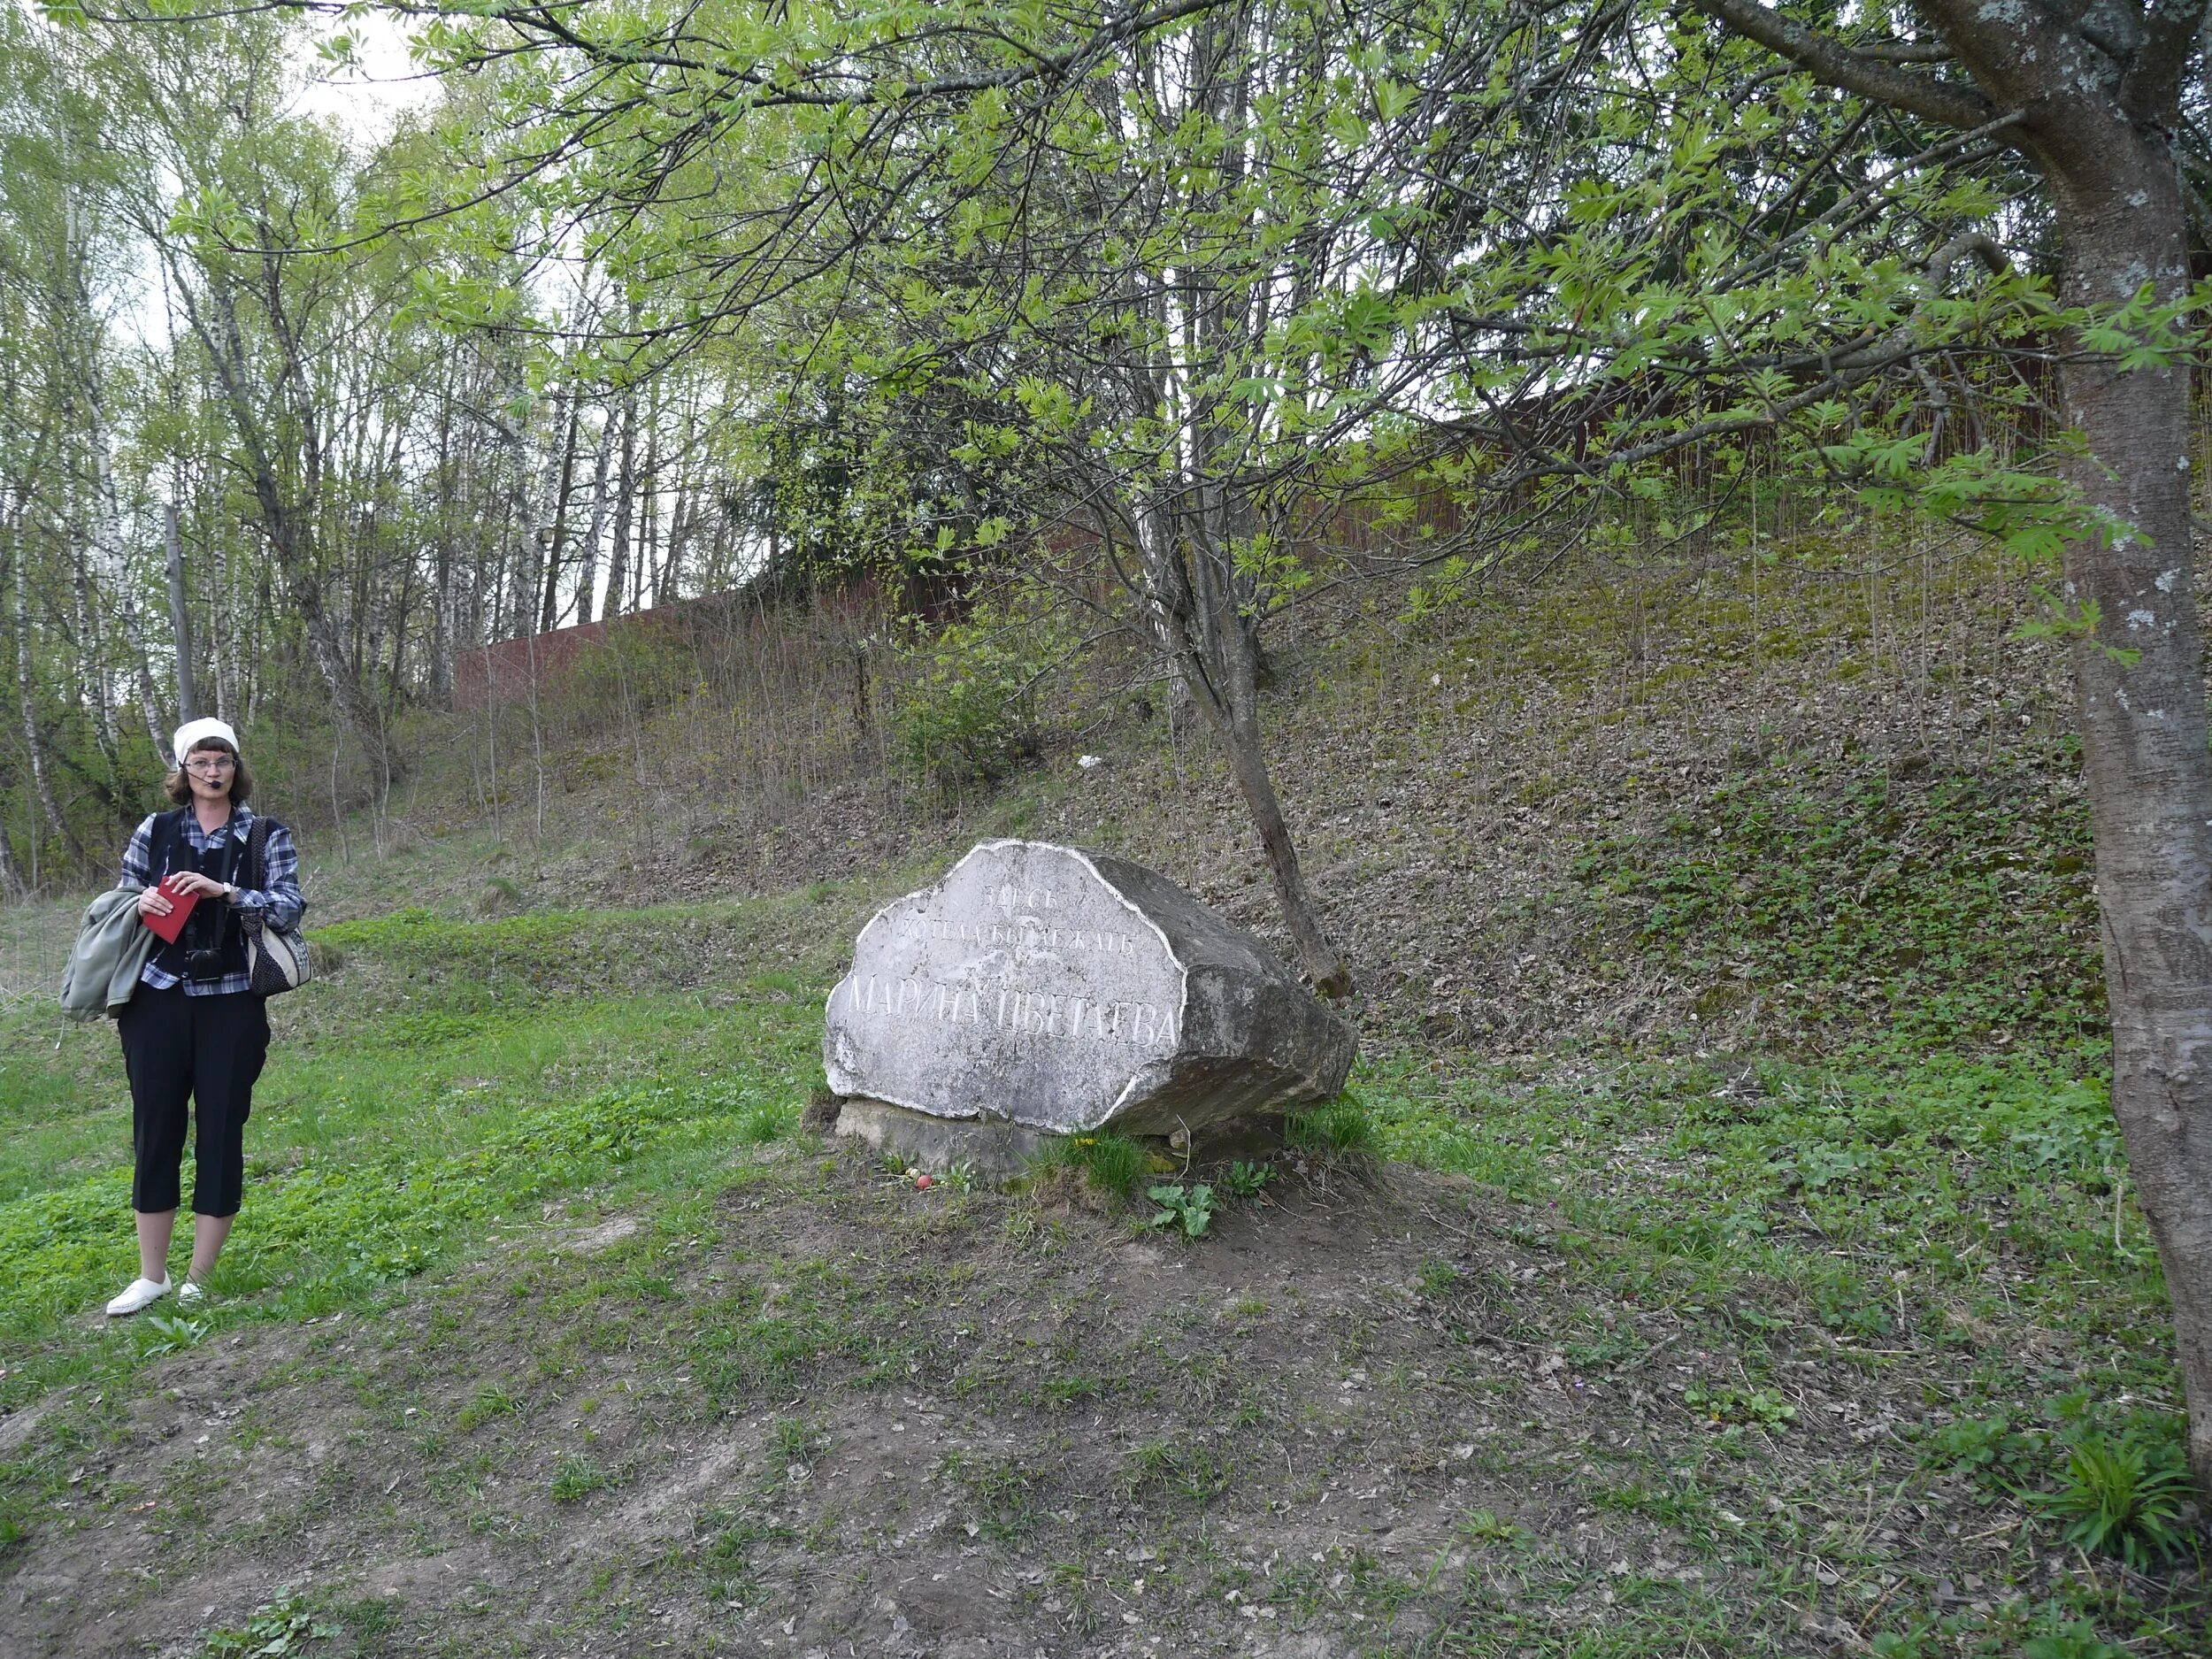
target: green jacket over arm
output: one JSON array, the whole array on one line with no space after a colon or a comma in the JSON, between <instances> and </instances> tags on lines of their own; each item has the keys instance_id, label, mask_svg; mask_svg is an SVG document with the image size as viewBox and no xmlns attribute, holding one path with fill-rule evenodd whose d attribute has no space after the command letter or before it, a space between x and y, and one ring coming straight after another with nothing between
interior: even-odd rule
<instances>
[{"instance_id":1,"label":"green jacket over arm","mask_svg":"<svg viewBox=\"0 0 2212 1659\"><path fill-rule=\"evenodd\" d=\"M64 1013L80 1019L116 1013L131 999L144 965L158 942L158 937L140 920L137 890L113 888L97 894L87 906L61 982L60 999Z\"/></svg>"}]
</instances>

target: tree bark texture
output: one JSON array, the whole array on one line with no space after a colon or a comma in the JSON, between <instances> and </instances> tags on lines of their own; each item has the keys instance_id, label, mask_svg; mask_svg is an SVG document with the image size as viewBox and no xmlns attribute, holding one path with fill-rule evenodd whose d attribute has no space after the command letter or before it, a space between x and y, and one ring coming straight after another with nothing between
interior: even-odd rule
<instances>
[{"instance_id":1,"label":"tree bark texture","mask_svg":"<svg viewBox=\"0 0 2212 1659\"><path fill-rule=\"evenodd\" d=\"M452 705L451 649L453 614L454 537L450 503L457 494L453 472L453 390L450 372L441 383L435 475L441 506L435 533L428 677L430 698L435 707L449 710ZM396 686L398 664L396 657L394 680Z\"/></svg>"},{"instance_id":2,"label":"tree bark texture","mask_svg":"<svg viewBox=\"0 0 2212 1659\"><path fill-rule=\"evenodd\" d=\"M635 391L626 388L617 407L621 426L606 599L601 614L608 618L622 613L626 601L625 588L629 578L636 488Z\"/></svg>"},{"instance_id":3,"label":"tree bark texture","mask_svg":"<svg viewBox=\"0 0 2212 1659\"><path fill-rule=\"evenodd\" d=\"M2105 546L2092 539L2068 546L2064 565L2067 595L2095 616L2094 631L2073 647L2079 724L2093 826L2103 951L2114 1037L2113 1104L2173 1302L2177 1354L2190 1409L2190 1460L2200 1486L2212 1493L2212 787L2189 515L2188 377L2185 368L2120 372L2108 363L2078 357L2061 368L2065 421L2086 439L2088 456L2074 468L2076 484L2136 531ZM2179 183L2170 158L2139 141L2114 144L2112 177L2088 167L2052 180L2066 243L2065 287L2068 302L2124 300L2148 280L2170 298L2187 285Z\"/></svg>"},{"instance_id":4,"label":"tree bark texture","mask_svg":"<svg viewBox=\"0 0 2212 1659\"><path fill-rule=\"evenodd\" d=\"M2190 1422L2189 1460L2200 1489L2212 1494L2212 787L2191 536L2186 368L2133 368L2076 350L2060 365L2062 412L2085 445L2070 472L2086 497L2131 526L2126 534L2073 541L2062 555L2066 593L2093 625L2072 650L2114 1044L2113 1106L2168 1285ZM2039 168L2061 229L2061 296L2069 305L2119 306L2149 288L2162 302L2182 296L2189 280L2181 183L2169 134L2177 122L2177 90L2204 10L2177 4L2154 19L2139 5L2101 4L2062 15L2015 1L1938 0L1932 9L1947 39L1994 106L2024 111L2016 145Z\"/></svg>"},{"instance_id":5,"label":"tree bark texture","mask_svg":"<svg viewBox=\"0 0 2212 1659\"><path fill-rule=\"evenodd\" d=\"M585 625L595 619L600 544L607 527L611 507L608 482L616 423L613 406L603 405L601 429L595 445L593 488L593 508L580 557L576 621Z\"/></svg>"},{"instance_id":6,"label":"tree bark texture","mask_svg":"<svg viewBox=\"0 0 2212 1659\"><path fill-rule=\"evenodd\" d=\"M236 593L226 538L218 533L207 535L204 542L211 556L206 567L212 588L206 608L211 631L211 658L216 716L234 724L240 697Z\"/></svg>"},{"instance_id":7,"label":"tree bark texture","mask_svg":"<svg viewBox=\"0 0 2212 1659\"><path fill-rule=\"evenodd\" d=\"M649 405L646 452L638 488L642 495L636 546L634 551L628 611L634 612L647 608L649 575L653 571L660 529L658 447L659 427L658 391L654 392Z\"/></svg>"},{"instance_id":8,"label":"tree bark texture","mask_svg":"<svg viewBox=\"0 0 2212 1659\"><path fill-rule=\"evenodd\" d=\"M35 790L50 833L66 847L73 857L81 862L86 855L65 817L53 787L50 762L38 718L35 676L30 646L28 588L24 550L17 535L12 548L12 619L13 624L20 728L32 772Z\"/></svg>"},{"instance_id":9,"label":"tree bark texture","mask_svg":"<svg viewBox=\"0 0 2212 1659\"><path fill-rule=\"evenodd\" d=\"M569 394L565 420L559 394L555 403L555 427L562 434L557 453L549 458L550 509L546 517L549 526L545 538L537 633L551 632L557 621L559 585L573 483L575 448L581 397L580 389Z\"/></svg>"},{"instance_id":10,"label":"tree bark texture","mask_svg":"<svg viewBox=\"0 0 2212 1659\"><path fill-rule=\"evenodd\" d=\"M104 669L100 661L100 637L95 608L88 539L80 534L73 537L73 588L74 642L79 699L91 717L95 740L111 771L119 762L119 744Z\"/></svg>"},{"instance_id":11,"label":"tree bark texture","mask_svg":"<svg viewBox=\"0 0 2212 1659\"><path fill-rule=\"evenodd\" d=\"M134 668L142 717L157 763L165 769L171 764L169 731L164 727L165 701L158 695L151 668L150 652L129 573L120 500L113 472L102 353L87 279L73 246L65 250L65 275L77 318L71 364L85 406L85 442L89 453L92 492L88 540L100 560L96 580L107 585L116 596L119 618ZM81 603L85 597L85 562L80 557Z\"/></svg>"},{"instance_id":12,"label":"tree bark texture","mask_svg":"<svg viewBox=\"0 0 2212 1659\"><path fill-rule=\"evenodd\" d=\"M173 635L176 656L176 679L180 723L189 723L199 717L194 675L194 656L177 506L172 503L165 504L164 518L165 550Z\"/></svg>"},{"instance_id":13,"label":"tree bark texture","mask_svg":"<svg viewBox=\"0 0 2212 1659\"><path fill-rule=\"evenodd\" d=\"M11 899L19 899L27 895L29 885L15 854L12 839L4 822L0 824L0 892Z\"/></svg>"},{"instance_id":14,"label":"tree bark texture","mask_svg":"<svg viewBox=\"0 0 2212 1659\"><path fill-rule=\"evenodd\" d=\"M94 415L88 438L93 449L96 487L95 512L104 577L116 591L118 614L134 670L142 719L157 764L165 770L174 762L170 751L171 730L164 726L165 700L161 697L151 670L151 654L128 572L121 526L120 507L113 479L106 429L99 413L98 393L95 388L90 399Z\"/></svg>"}]
</instances>

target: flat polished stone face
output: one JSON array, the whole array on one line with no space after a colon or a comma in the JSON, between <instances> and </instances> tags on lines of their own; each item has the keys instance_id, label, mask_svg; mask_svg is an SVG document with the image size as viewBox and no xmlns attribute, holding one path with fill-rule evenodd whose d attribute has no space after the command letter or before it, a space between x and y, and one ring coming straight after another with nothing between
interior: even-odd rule
<instances>
[{"instance_id":1,"label":"flat polished stone face","mask_svg":"<svg viewBox=\"0 0 2212 1659\"><path fill-rule=\"evenodd\" d=\"M829 998L826 1053L830 1088L947 1118L987 1117L1067 1133L1105 1123L1121 1104L1164 1081L1179 1048L1187 978L1164 931L1075 849L1009 840L979 845L937 885L887 905L860 933L852 969Z\"/></svg>"},{"instance_id":2,"label":"flat polished stone face","mask_svg":"<svg viewBox=\"0 0 2212 1659\"><path fill-rule=\"evenodd\" d=\"M979 1119L1063 1133L1110 1127L1141 1134L1199 1133L1339 1092L1356 1048L1350 1029L1305 992L1260 940L1225 921L1156 872L1110 855L1035 841L998 841L979 845L938 884L891 903L861 931L851 971L829 998L824 1048L831 1091L950 1121Z\"/></svg>"}]
</instances>

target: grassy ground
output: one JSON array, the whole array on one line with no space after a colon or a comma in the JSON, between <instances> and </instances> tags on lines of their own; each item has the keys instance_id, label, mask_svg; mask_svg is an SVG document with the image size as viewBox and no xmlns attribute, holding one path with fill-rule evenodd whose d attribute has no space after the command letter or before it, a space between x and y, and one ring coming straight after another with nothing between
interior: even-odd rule
<instances>
[{"instance_id":1,"label":"grassy ground","mask_svg":"<svg viewBox=\"0 0 2212 1659\"><path fill-rule=\"evenodd\" d=\"M109 1327L88 1313L128 1272L121 1095L109 1033L13 1014L0 1239L16 1289L1 1320L2 1621L26 1653L276 1652L784 1652L1447 1654L1755 1652L2195 1653L2205 1638L2203 1579L2186 1555L2144 1571L2070 1547L2025 1494L2061 1492L2072 1444L2171 1446L2176 1418L2160 1292L2093 1075L2026 1056L1942 1064L1871 1052L1841 1063L1608 1055L1517 1068L1402 1047L1370 1058L1354 1091L1376 1156L1291 1152L1193 1244L1065 1176L1027 1195L927 1189L800 1129L833 956L879 890L857 884L774 902L462 925L412 911L327 929L340 972L295 1001L256 1110L252 1200L206 1315Z\"/></svg>"},{"instance_id":2,"label":"grassy ground","mask_svg":"<svg viewBox=\"0 0 2212 1659\"><path fill-rule=\"evenodd\" d=\"M2180 1424L2162 1286L2108 1110L2083 818L2047 661L2005 643L2021 595L1961 606L1958 571L1861 581L1812 562L1788 601L1698 566L1669 585L1569 583L1450 630L1379 618L1283 649L1272 718L1290 809L1363 985L1362 1065L1330 1131L1257 1168L1156 1171L1119 1197L1064 1169L1019 1194L926 1187L806 1128L825 995L862 919L982 833L1032 833L1115 847L1167 868L1230 916L1271 930L1265 891L1220 773L1157 709L1081 737L1102 768L1059 755L995 792L888 815L866 777L727 812L675 787L580 788L556 753L544 839L499 833L427 792L311 864L326 978L273 1008L279 1035L249 1134L250 1201L206 1313L108 1325L92 1312L129 1274L127 1103L111 1031L58 1025L40 996L71 926L65 906L8 912L0 953L0 1650L10 1654L445 1653L1434 1655L1882 1653L2086 1659L2202 1653L2212 1635L2200 1517L2162 1487ZM1194 1241L1141 1194L1210 1184L1214 1218Z\"/></svg>"}]
</instances>

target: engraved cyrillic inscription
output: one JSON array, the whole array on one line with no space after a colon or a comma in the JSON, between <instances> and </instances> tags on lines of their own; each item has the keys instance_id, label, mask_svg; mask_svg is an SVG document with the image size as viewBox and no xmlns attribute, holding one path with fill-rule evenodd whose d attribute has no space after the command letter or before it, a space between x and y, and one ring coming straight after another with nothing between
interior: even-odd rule
<instances>
[{"instance_id":1,"label":"engraved cyrillic inscription","mask_svg":"<svg viewBox=\"0 0 2212 1659\"><path fill-rule=\"evenodd\" d=\"M1128 933L1101 928L1060 927L1027 916L1008 920L933 916L900 918L895 925L902 938L942 943L1030 949L1065 950L1105 956L1134 956L1139 948L1137 940Z\"/></svg>"},{"instance_id":2,"label":"engraved cyrillic inscription","mask_svg":"<svg viewBox=\"0 0 2212 1659\"><path fill-rule=\"evenodd\" d=\"M827 1049L833 1087L951 1117L996 1111L1052 1125L1088 1122L1110 1108L1142 1069L1174 1051L1184 1007L1183 972L1157 928L1102 879L1081 853L1030 842L995 842L976 849L940 884L887 906L860 934L853 970L831 995Z\"/></svg>"},{"instance_id":3,"label":"engraved cyrillic inscription","mask_svg":"<svg viewBox=\"0 0 2212 1659\"><path fill-rule=\"evenodd\" d=\"M987 1025L1010 1033L1069 1041L1172 1045L1175 1036L1173 1013L1148 1002L1029 989L1005 984L992 986L954 985L909 979L890 981L876 974L848 978L833 995L845 996L861 1016L913 1021L917 1023Z\"/></svg>"}]
</instances>

